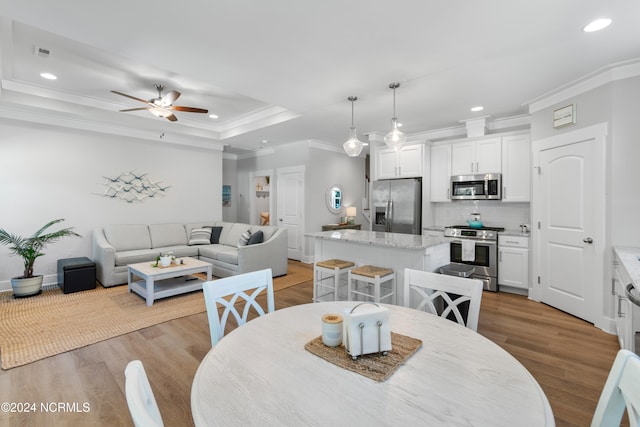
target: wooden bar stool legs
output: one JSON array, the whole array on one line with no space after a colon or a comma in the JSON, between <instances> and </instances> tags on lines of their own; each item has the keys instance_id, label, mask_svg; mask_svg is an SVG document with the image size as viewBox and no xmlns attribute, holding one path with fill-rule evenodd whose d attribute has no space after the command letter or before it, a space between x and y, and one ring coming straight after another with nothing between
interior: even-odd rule
<instances>
[{"instance_id":1,"label":"wooden bar stool legs","mask_svg":"<svg viewBox=\"0 0 640 427\"><path fill-rule=\"evenodd\" d=\"M332 295L333 301L339 301L339 294L340 280L343 278L347 281L347 276L342 277L356 266L353 262L336 259L331 259L314 263L314 275L313 302L322 301L322 298L327 296Z\"/></svg>"},{"instance_id":2,"label":"wooden bar stool legs","mask_svg":"<svg viewBox=\"0 0 640 427\"><path fill-rule=\"evenodd\" d=\"M396 294L395 271L392 269L368 265L349 270L348 277L348 300L356 299L359 296L363 296L372 302L379 303L386 299L390 299L389 303L396 304ZM373 287L373 292L366 292L358 287L358 282L363 282L367 284L367 288ZM388 290L383 285L389 283Z\"/></svg>"}]
</instances>

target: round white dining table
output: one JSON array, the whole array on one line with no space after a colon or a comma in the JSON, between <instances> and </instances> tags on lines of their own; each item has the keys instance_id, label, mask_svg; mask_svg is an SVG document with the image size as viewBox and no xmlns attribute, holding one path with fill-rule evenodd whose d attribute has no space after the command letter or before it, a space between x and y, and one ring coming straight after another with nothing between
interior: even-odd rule
<instances>
[{"instance_id":1,"label":"round white dining table","mask_svg":"<svg viewBox=\"0 0 640 427\"><path fill-rule=\"evenodd\" d=\"M304 347L307 342L321 335L321 317L328 313L340 313L355 306L356 302L341 301L300 305L276 311L255 319L229 333L212 348L201 362L193 381L191 398L192 414L196 426L489 426L554 426L555 422L548 400L537 382L521 363L502 348L479 334L454 322L418 310L392 305L382 305L390 310L390 325L393 332L422 340L422 347L384 382L377 382L359 374L339 367L307 351Z\"/></svg>"}]
</instances>

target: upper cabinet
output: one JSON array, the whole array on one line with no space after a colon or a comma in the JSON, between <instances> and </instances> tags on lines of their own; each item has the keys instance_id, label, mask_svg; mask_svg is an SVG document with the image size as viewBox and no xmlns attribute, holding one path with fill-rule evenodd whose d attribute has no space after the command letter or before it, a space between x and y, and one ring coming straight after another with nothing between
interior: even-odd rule
<instances>
[{"instance_id":1,"label":"upper cabinet","mask_svg":"<svg viewBox=\"0 0 640 427\"><path fill-rule=\"evenodd\" d=\"M500 172L502 170L501 141L501 137L492 137L477 140L457 143L453 143L451 147L451 175L462 175L492 173Z\"/></svg>"},{"instance_id":2,"label":"upper cabinet","mask_svg":"<svg viewBox=\"0 0 640 427\"><path fill-rule=\"evenodd\" d=\"M389 148L379 148L376 153L377 157L376 165L377 173L377 179L409 178L416 177L422 177L423 173L423 144L416 145L406 145L397 150Z\"/></svg>"},{"instance_id":3,"label":"upper cabinet","mask_svg":"<svg viewBox=\"0 0 640 427\"><path fill-rule=\"evenodd\" d=\"M447 144L443 145L431 146L430 189L430 198L431 202L446 202L450 201L450 192L451 164L451 144Z\"/></svg>"},{"instance_id":4,"label":"upper cabinet","mask_svg":"<svg viewBox=\"0 0 640 427\"><path fill-rule=\"evenodd\" d=\"M530 178L532 169L531 165L530 142L529 134L523 134L517 135L506 136L502 138L502 179L503 187L502 202L530 202Z\"/></svg>"}]
</instances>

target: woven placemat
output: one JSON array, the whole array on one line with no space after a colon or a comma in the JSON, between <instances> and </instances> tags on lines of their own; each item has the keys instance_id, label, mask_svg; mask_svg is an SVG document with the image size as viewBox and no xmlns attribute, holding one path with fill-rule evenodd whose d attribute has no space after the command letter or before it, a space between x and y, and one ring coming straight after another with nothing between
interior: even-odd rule
<instances>
[{"instance_id":1,"label":"woven placemat","mask_svg":"<svg viewBox=\"0 0 640 427\"><path fill-rule=\"evenodd\" d=\"M329 347L323 344L321 336L315 338L305 344L305 349L317 356L322 358L342 368L352 371L379 382L383 382L388 378L418 350L422 345L422 340L391 332L391 336L392 350L385 356L377 354L362 355L355 360L347 353L344 346L333 347Z\"/></svg>"}]
</instances>

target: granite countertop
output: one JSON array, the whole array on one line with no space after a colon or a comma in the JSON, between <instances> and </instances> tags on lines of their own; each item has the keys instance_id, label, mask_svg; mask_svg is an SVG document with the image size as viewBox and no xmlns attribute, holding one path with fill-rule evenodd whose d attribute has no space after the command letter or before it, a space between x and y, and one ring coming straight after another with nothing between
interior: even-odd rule
<instances>
[{"instance_id":1,"label":"granite countertop","mask_svg":"<svg viewBox=\"0 0 640 427\"><path fill-rule=\"evenodd\" d=\"M616 246L614 249L619 257L624 266L631 278L637 290L640 291L640 262L637 257L640 257L640 247L620 247Z\"/></svg>"},{"instance_id":2,"label":"granite countertop","mask_svg":"<svg viewBox=\"0 0 640 427\"><path fill-rule=\"evenodd\" d=\"M351 243L385 247L405 249L413 249L420 250L439 245L443 243L448 243L450 239L416 235L370 231L346 230L331 231L308 233L304 236L327 240L342 241Z\"/></svg>"}]
</instances>

